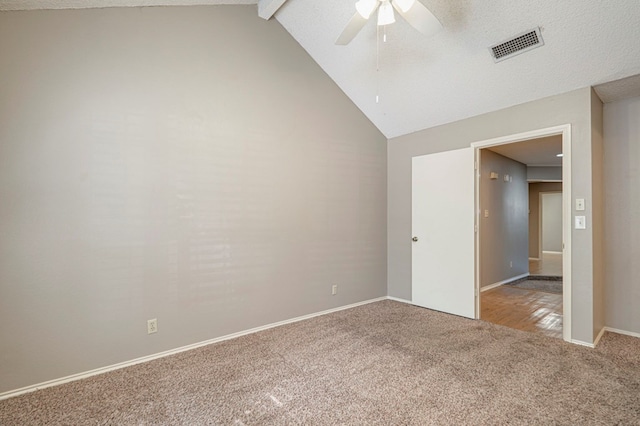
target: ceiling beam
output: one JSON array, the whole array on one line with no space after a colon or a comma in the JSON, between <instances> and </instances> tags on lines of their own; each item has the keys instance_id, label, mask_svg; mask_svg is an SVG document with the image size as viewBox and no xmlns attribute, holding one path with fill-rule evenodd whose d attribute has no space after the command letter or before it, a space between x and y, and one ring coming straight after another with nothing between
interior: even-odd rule
<instances>
[{"instance_id":1,"label":"ceiling beam","mask_svg":"<svg viewBox=\"0 0 640 426\"><path fill-rule=\"evenodd\" d=\"M258 13L260 17L266 20L270 19L277 11L287 0L258 0Z\"/></svg>"}]
</instances>

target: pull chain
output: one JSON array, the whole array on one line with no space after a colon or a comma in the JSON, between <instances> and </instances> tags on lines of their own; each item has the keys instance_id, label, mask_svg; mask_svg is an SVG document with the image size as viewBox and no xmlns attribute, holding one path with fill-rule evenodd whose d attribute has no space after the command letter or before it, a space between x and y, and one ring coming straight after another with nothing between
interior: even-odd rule
<instances>
[{"instance_id":1,"label":"pull chain","mask_svg":"<svg viewBox=\"0 0 640 426\"><path fill-rule=\"evenodd\" d=\"M380 50L380 26L376 26L376 103L379 103L380 81L380 68L379 64ZM383 43L387 43L386 26L385 24L383 27Z\"/></svg>"}]
</instances>

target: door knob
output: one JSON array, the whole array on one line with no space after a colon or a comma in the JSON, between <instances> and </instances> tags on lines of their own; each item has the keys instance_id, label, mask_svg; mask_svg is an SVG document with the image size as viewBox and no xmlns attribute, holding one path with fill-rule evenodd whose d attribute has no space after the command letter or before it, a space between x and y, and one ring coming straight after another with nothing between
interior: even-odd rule
<instances>
[{"instance_id":1,"label":"door knob","mask_svg":"<svg viewBox=\"0 0 640 426\"><path fill-rule=\"evenodd\" d=\"M413 242L417 242L418 241L418 237L414 236L412 239Z\"/></svg>"}]
</instances>

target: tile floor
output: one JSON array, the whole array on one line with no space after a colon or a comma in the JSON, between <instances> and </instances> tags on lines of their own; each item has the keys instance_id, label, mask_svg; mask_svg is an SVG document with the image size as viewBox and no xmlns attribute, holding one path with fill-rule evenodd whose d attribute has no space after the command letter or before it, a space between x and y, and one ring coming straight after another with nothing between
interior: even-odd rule
<instances>
[{"instance_id":1,"label":"tile floor","mask_svg":"<svg viewBox=\"0 0 640 426\"><path fill-rule=\"evenodd\" d=\"M563 302L562 295L511 287L512 286L504 285L481 293L481 319L493 323L525 331L540 333L551 337L562 338L563 314L562 316ZM530 275L562 275L562 254L544 253L541 260L530 260Z\"/></svg>"}]
</instances>

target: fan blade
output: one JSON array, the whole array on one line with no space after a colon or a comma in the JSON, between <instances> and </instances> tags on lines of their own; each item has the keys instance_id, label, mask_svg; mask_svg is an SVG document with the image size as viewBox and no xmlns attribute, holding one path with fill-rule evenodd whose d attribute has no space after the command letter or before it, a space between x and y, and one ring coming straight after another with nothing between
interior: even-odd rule
<instances>
[{"instance_id":1,"label":"fan blade","mask_svg":"<svg viewBox=\"0 0 640 426\"><path fill-rule=\"evenodd\" d=\"M337 45L346 45L358 34L360 30L364 27L368 20L363 18L357 11L348 23L343 31L337 39L335 43Z\"/></svg>"},{"instance_id":2,"label":"fan blade","mask_svg":"<svg viewBox=\"0 0 640 426\"><path fill-rule=\"evenodd\" d=\"M443 28L439 21L419 0L415 0L412 6L405 12L397 5L395 1L392 1L392 4L398 13L416 29L427 36L431 36L439 31Z\"/></svg>"}]
</instances>

